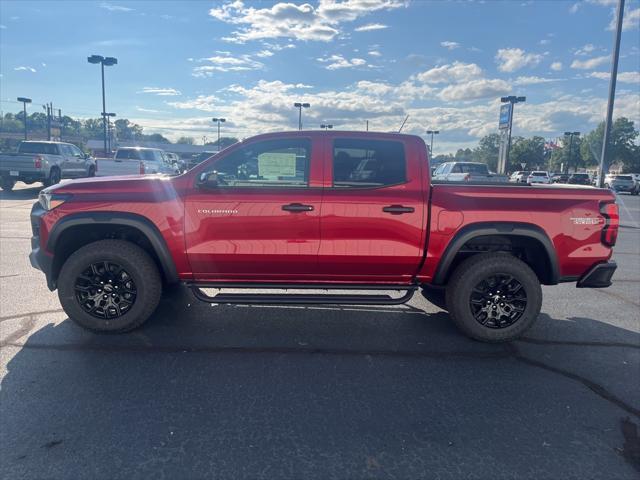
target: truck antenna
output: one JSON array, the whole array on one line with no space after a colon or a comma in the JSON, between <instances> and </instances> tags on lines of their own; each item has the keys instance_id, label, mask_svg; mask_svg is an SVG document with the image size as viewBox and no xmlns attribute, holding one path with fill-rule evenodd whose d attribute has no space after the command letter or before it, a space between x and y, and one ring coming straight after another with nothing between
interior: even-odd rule
<instances>
[{"instance_id":1,"label":"truck antenna","mask_svg":"<svg viewBox=\"0 0 640 480\"><path fill-rule=\"evenodd\" d=\"M398 133L400 133L409 117L409 115L407 115L401 125L398 131Z\"/></svg>"}]
</instances>

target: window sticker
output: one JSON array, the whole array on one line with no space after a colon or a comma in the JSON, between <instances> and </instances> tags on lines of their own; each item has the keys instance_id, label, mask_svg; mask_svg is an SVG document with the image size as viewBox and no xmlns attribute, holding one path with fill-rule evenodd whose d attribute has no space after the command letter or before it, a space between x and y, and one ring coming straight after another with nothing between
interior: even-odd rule
<instances>
[{"instance_id":1,"label":"window sticker","mask_svg":"<svg viewBox=\"0 0 640 480\"><path fill-rule=\"evenodd\" d=\"M258 154L258 173L260 177L265 178L292 177L296 176L296 153L289 153L269 152L267 153Z\"/></svg>"}]
</instances>

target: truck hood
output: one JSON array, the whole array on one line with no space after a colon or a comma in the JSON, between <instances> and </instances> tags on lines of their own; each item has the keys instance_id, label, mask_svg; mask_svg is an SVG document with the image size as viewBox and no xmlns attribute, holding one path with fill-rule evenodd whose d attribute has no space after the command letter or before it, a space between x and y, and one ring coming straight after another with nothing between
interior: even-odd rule
<instances>
[{"instance_id":1,"label":"truck hood","mask_svg":"<svg viewBox=\"0 0 640 480\"><path fill-rule=\"evenodd\" d=\"M159 193L166 194L175 194L174 177L158 175L130 175L128 176L94 177L71 180L64 180L58 184L47 188L42 191L46 193L71 194L75 196L97 196L109 196L113 195L122 196L130 193L145 194L143 193L155 194Z\"/></svg>"}]
</instances>

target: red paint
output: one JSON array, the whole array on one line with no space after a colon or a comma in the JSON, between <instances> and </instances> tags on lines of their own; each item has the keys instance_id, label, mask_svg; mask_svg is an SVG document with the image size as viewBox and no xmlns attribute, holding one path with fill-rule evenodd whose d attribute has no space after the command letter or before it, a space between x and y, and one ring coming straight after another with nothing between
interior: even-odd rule
<instances>
[{"instance_id":1,"label":"red paint","mask_svg":"<svg viewBox=\"0 0 640 480\"><path fill-rule=\"evenodd\" d=\"M538 226L546 232L556 249L561 276L580 276L596 263L609 259L613 250L602 242L605 219L599 204L615 201L609 190L580 188L450 185L430 186L427 152L422 138L407 135L355 132L319 132L268 133L233 146L181 176L170 178L151 176L89 178L62 184L55 188L56 193L72 193L73 199L42 217L41 240L43 247L54 223L64 216L83 211L131 212L147 217L158 227L174 259L180 277L185 280L319 282L430 282L447 246L461 228L479 222L513 221ZM290 137L311 139L312 147L308 188L229 188L204 191L195 186L200 172L215 169L215 162L248 143ZM403 143L407 159L407 183L381 188L332 188L332 142L334 138L389 139ZM282 210L282 206L292 203L311 205L314 210L294 213ZM398 215L384 212L382 208L393 205L412 207L414 212ZM606 238L614 238L615 211L607 206L609 228Z\"/></svg>"}]
</instances>

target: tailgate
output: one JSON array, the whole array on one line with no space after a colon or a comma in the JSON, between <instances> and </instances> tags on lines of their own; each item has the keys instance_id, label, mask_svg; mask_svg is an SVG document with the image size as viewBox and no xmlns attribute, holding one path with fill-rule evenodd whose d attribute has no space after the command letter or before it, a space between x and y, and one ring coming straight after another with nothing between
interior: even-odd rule
<instances>
[{"instance_id":1,"label":"tailgate","mask_svg":"<svg viewBox=\"0 0 640 480\"><path fill-rule=\"evenodd\" d=\"M117 161L110 158L96 158L97 167L96 176L108 176L135 175L140 175L140 161L138 160L126 159Z\"/></svg>"},{"instance_id":2,"label":"tailgate","mask_svg":"<svg viewBox=\"0 0 640 480\"><path fill-rule=\"evenodd\" d=\"M0 170L5 171L34 172L38 172L42 170L34 166L34 159L35 155L31 154L18 154L14 155L4 155L0 156Z\"/></svg>"}]
</instances>

